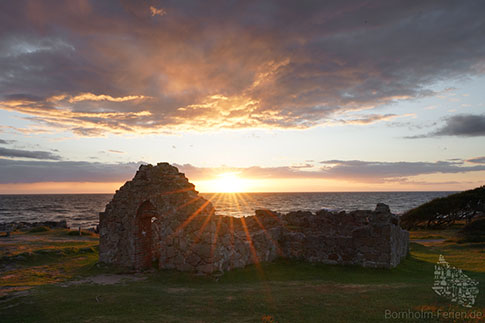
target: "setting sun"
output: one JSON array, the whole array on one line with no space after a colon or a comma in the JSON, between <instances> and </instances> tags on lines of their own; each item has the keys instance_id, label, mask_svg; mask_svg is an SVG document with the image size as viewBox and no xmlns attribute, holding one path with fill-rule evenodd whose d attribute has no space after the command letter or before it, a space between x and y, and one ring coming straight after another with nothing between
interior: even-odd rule
<instances>
[{"instance_id":1,"label":"setting sun","mask_svg":"<svg viewBox=\"0 0 485 323\"><path fill-rule=\"evenodd\" d=\"M248 186L247 180L240 178L236 172L231 172L229 173L224 173L217 176L218 177L211 182L211 187L213 192L224 193L229 193L244 192L247 190Z\"/></svg>"}]
</instances>

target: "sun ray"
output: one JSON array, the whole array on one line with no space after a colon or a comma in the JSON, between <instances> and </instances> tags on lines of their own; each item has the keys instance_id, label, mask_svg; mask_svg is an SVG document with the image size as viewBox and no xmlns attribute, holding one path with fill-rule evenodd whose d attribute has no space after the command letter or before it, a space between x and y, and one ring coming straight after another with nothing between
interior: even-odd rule
<instances>
[{"instance_id":1,"label":"sun ray","mask_svg":"<svg viewBox=\"0 0 485 323\"><path fill-rule=\"evenodd\" d=\"M177 207L177 210L183 209L185 207L196 202L197 201L203 197L200 196L198 196L194 198Z\"/></svg>"},{"instance_id":2,"label":"sun ray","mask_svg":"<svg viewBox=\"0 0 485 323\"><path fill-rule=\"evenodd\" d=\"M216 198L220 199L220 197L218 197L222 194L217 193L219 194L215 194L212 196L202 205L178 227L176 229L172 235L174 235L184 228L203 210Z\"/></svg>"},{"instance_id":3,"label":"sun ray","mask_svg":"<svg viewBox=\"0 0 485 323\"><path fill-rule=\"evenodd\" d=\"M241 220L246 236L250 245L251 252L257 261L255 261L255 267L262 282L264 287L263 289L264 291L265 297L268 303L274 304L274 300L272 296L271 288L265 278L265 274L258 257L248 230L244 217L242 217ZM240 208L239 199L245 203L247 203L242 197L242 195L238 194L234 194L233 199L235 203L239 210L241 210ZM268 234L264 228L261 223L260 227L261 226L266 234ZM270 241L274 244L272 237ZM280 247L276 245L277 251ZM257 221L259 225L259 221L257 220Z\"/></svg>"},{"instance_id":4,"label":"sun ray","mask_svg":"<svg viewBox=\"0 0 485 323\"><path fill-rule=\"evenodd\" d=\"M220 227L222 220L222 216L220 215L218 215L218 217L215 234L214 234L211 245L211 255L214 255L215 253L215 249L218 238L218 234L219 234Z\"/></svg>"},{"instance_id":5,"label":"sun ray","mask_svg":"<svg viewBox=\"0 0 485 323\"><path fill-rule=\"evenodd\" d=\"M201 236L206 226L210 220L210 219L215 213L215 209L212 209L200 228L195 241L194 244L198 242L200 240L200 236ZM209 199L210 202L217 198L217 200L215 201L216 205L218 201L222 198L221 194L216 194L210 198Z\"/></svg>"},{"instance_id":6,"label":"sun ray","mask_svg":"<svg viewBox=\"0 0 485 323\"><path fill-rule=\"evenodd\" d=\"M246 224L245 217L240 217L242 218L239 218L243 227L244 233L245 231L246 238L249 244L249 246L253 259L255 265L259 268L260 268L260 262L250 234Z\"/></svg>"},{"instance_id":7,"label":"sun ray","mask_svg":"<svg viewBox=\"0 0 485 323\"><path fill-rule=\"evenodd\" d=\"M271 235L266 229L263 224L260 220L256 214L255 213L254 218L255 220L259 226L263 231L265 235L271 242L274 245L279 256L283 256L283 253L279 245L273 238ZM245 204L248 206L249 206L247 202L242 195L238 194L236 194L236 199L240 200Z\"/></svg>"},{"instance_id":8,"label":"sun ray","mask_svg":"<svg viewBox=\"0 0 485 323\"><path fill-rule=\"evenodd\" d=\"M178 233L184 228L199 214L210 204L210 201L208 200L205 202L191 215L180 225L176 229L173 234L174 235Z\"/></svg>"},{"instance_id":9,"label":"sun ray","mask_svg":"<svg viewBox=\"0 0 485 323\"><path fill-rule=\"evenodd\" d=\"M200 238L204 231L211 218L215 213L215 209L212 209L207 217L204 221L200 228L194 241L189 247L188 250L191 251L196 244L200 241ZM212 202L214 199L218 199L214 202L216 203L222 198L222 194L216 194L209 198L208 202ZM211 257L213 257L215 249L211 247Z\"/></svg>"},{"instance_id":10,"label":"sun ray","mask_svg":"<svg viewBox=\"0 0 485 323\"><path fill-rule=\"evenodd\" d=\"M260 262L255 248L245 220L245 216L239 218L243 227L246 236L246 240L248 241L251 253L253 257L254 262L258 267ZM236 206L241 213L241 208L238 199L237 199L235 194L231 194L232 201Z\"/></svg>"},{"instance_id":11,"label":"sun ray","mask_svg":"<svg viewBox=\"0 0 485 323\"><path fill-rule=\"evenodd\" d=\"M158 194L162 196L166 195L169 195L178 193L182 193L194 190L194 188L192 187L188 187L186 188L165 192L160 193Z\"/></svg>"},{"instance_id":12,"label":"sun ray","mask_svg":"<svg viewBox=\"0 0 485 323\"><path fill-rule=\"evenodd\" d=\"M194 241L194 244L198 243L199 240L205 229L205 228L209 222L211 218L214 213L214 210L211 210L209 214L204 221L201 227L198 232L196 237Z\"/></svg>"}]
</instances>

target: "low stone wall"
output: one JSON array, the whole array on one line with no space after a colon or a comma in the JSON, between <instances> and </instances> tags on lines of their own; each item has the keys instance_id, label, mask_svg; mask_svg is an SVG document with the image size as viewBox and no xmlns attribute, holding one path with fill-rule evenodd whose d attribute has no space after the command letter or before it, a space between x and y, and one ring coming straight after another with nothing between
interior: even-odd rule
<instances>
[{"instance_id":1,"label":"low stone wall","mask_svg":"<svg viewBox=\"0 0 485 323\"><path fill-rule=\"evenodd\" d=\"M222 230L216 231L218 239L212 244L213 258L207 258L207 264L213 263L213 267L205 266L202 271L227 270L244 266L261 261L271 261L278 257L284 257L294 259L331 264L357 265L365 267L384 268L393 268L407 255L409 237L407 231L402 230L398 224L399 218L392 214L386 205L379 204L375 211L359 211L334 213L323 210L315 214L310 212L293 212L281 215L270 211L257 211L255 216L242 218L221 217ZM191 270L202 270L196 267ZM204 244L210 245L207 240Z\"/></svg>"},{"instance_id":2,"label":"low stone wall","mask_svg":"<svg viewBox=\"0 0 485 323\"><path fill-rule=\"evenodd\" d=\"M239 218L217 215L211 203L198 195L193 185L174 167L166 163L161 163L156 166L142 165L134 178L117 191L113 199L100 216L100 261L142 269L152 266L152 262L158 262L159 268L204 272L225 271L255 263L275 260L280 257L332 264L344 264L388 268L395 267L407 253L409 240L408 233L400 228L398 217L392 214L386 205L379 203L374 211L330 212L323 210L316 213L306 212L295 212L280 214L267 210L257 210L254 216Z\"/></svg>"}]
</instances>

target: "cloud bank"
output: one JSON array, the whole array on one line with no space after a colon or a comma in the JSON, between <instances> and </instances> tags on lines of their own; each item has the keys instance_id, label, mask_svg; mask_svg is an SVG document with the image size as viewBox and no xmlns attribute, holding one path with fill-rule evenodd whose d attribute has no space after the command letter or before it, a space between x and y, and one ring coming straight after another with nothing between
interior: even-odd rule
<instances>
[{"instance_id":1,"label":"cloud bank","mask_svg":"<svg viewBox=\"0 0 485 323\"><path fill-rule=\"evenodd\" d=\"M467 162L475 164L485 164L485 156L481 156L483 157L477 157L466 160Z\"/></svg>"},{"instance_id":2,"label":"cloud bank","mask_svg":"<svg viewBox=\"0 0 485 323\"><path fill-rule=\"evenodd\" d=\"M63 159L59 155L46 151L34 151L14 149L11 149L0 147L0 158L4 157L9 158L24 158L31 159L54 160L59 160Z\"/></svg>"},{"instance_id":3,"label":"cloud bank","mask_svg":"<svg viewBox=\"0 0 485 323\"><path fill-rule=\"evenodd\" d=\"M352 160L348 161L340 160L327 160L315 165L310 164L295 166L267 167L199 167L189 164L173 164L191 180L208 180L216 178L220 173L235 172L242 178L271 179L282 178L312 178L334 180L344 180L352 182L369 183L396 181L404 181L409 177L436 173L449 174L485 171L485 165L479 165L467 166L463 160L451 161L421 162L385 162ZM55 161L24 161L4 159L0 159L0 184L47 182L123 182L131 179L142 162L110 164L94 162Z\"/></svg>"},{"instance_id":4,"label":"cloud bank","mask_svg":"<svg viewBox=\"0 0 485 323\"><path fill-rule=\"evenodd\" d=\"M312 2L280 1L240 1L222 2L164 1L163 6L137 1L51 1L19 0L0 2L0 108L21 113L30 120L50 130L69 130L81 136L98 136L107 133L139 133L226 128L307 128L348 116L348 123L363 124L394 118L393 114L373 114L361 120L351 116L352 111L375 108L398 101L433 95L430 85L437 81L479 74L484 71L485 39L484 2L479 0L461 1L434 0L426 1L316 1ZM465 135L456 120L441 132Z\"/></svg>"},{"instance_id":5,"label":"cloud bank","mask_svg":"<svg viewBox=\"0 0 485 323\"><path fill-rule=\"evenodd\" d=\"M141 163L107 164L91 162L59 161L60 162L37 161L22 161L16 160L0 159L0 184L25 183L48 182L123 182L132 178Z\"/></svg>"}]
</instances>

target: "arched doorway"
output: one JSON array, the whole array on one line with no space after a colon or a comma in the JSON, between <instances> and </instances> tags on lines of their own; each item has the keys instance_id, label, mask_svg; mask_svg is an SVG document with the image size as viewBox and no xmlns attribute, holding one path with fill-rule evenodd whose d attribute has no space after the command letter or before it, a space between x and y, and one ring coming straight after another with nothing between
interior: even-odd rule
<instances>
[{"instance_id":1,"label":"arched doorway","mask_svg":"<svg viewBox=\"0 0 485 323\"><path fill-rule=\"evenodd\" d=\"M153 241L152 222L154 218L156 219L158 215L154 206L150 201L145 201L139 206L136 217L136 223L135 254L135 268L142 269L150 268L152 266L153 248Z\"/></svg>"}]
</instances>

